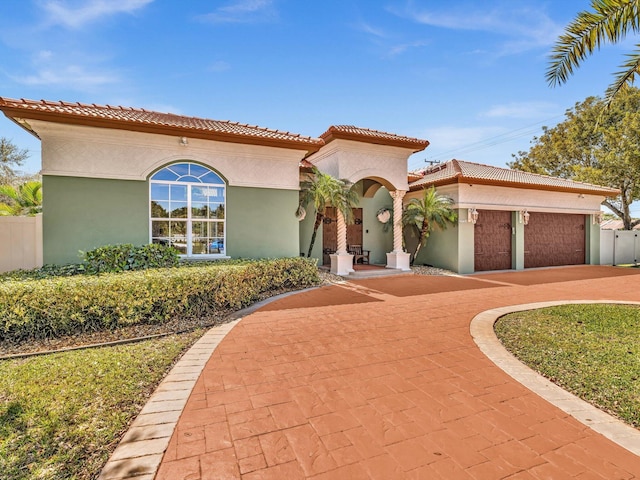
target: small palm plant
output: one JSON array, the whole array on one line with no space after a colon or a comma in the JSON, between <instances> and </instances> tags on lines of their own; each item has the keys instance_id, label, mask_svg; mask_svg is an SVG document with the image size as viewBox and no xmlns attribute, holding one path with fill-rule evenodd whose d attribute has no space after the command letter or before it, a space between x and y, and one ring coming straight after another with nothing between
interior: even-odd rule
<instances>
[{"instance_id":1,"label":"small palm plant","mask_svg":"<svg viewBox=\"0 0 640 480\"><path fill-rule=\"evenodd\" d=\"M33 216L42 211L42 184L38 181L29 181L17 187L9 185L0 185L0 197L5 197L10 200L6 203L0 203L0 216Z\"/></svg>"},{"instance_id":2,"label":"small palm plant","mask_svg":"<svg viewBox=\"0 0 640 480\"><path fill-rule=\"evenodd\" d=\"M419 252L424 246L431 232L436 228L445 230L449 224L453 224L457 219L457 212L451 208L453 201L451 198L438 194L433 186L431 188L425 189L422 198L418 199L417 198L411 199L404 209L402 219L403 225L412 227L416 232L418 237L418 243L412 256L411 264L413 264Z\"/></svg>"},{"instance_id":3,"label":"small palm plant","mask_svg":"<svg viewBox=\"0 0 640 480\"><path fill-rule=\"evenodd\" d=\"M345 179L338 179L328 174L320 172L317 168L314 168L312 177L308 180L301 182L300 198L298 210L299 215L301 209L310 204L315 208L316 214L313 231L307 255L307 257L311 257L317 234L319 227L322 223L327 207L335 207L344 217L346 223L353 223L353 213L352 208L358 204L359 200L357 192L352 189L353 184L349 181Z\"/></svg>"}]
</instances>

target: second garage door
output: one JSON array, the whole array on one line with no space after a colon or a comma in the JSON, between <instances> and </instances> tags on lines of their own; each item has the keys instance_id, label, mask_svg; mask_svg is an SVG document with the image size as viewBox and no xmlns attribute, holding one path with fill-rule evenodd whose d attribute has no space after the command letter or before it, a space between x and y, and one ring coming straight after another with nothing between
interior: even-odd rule
<instances>
[{"instance_id":1,"label":"second garage door","mask_svg":"<svg viewBox=\"0 0 640 480\"><path fill-rule=\"evenodd\" d=\"M585 215L531 212L528 224L525 228L524 243L524 268L565 265L585 264Z\"/></svg>"}]
</instances>

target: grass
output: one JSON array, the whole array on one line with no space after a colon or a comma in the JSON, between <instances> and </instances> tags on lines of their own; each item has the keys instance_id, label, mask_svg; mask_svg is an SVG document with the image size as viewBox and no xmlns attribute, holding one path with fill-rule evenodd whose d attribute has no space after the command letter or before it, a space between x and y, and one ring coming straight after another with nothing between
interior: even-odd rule
<instances>
[{"instance_id":1,"label":"grass","mask_svg":"<svg viewBox=\"0 0 640 480\"><path fill-rule=\"evenodd\" d=\"M640 307L627 305L593 304L589 305L568 305L514 313L502 317L496 324L495 329L498 336L507 349L523 362L547 378L586 401L616 416L634 427L640 427Z\"/></svg>"},{"instance_id":2,"label":"grass","mask_svg":"<svg viewBox=\"0 0 640 480\"><path fill-rule=\"evenodd\" d=\"M68 352L16 360L0 361L0 473L2 480L83 479L95 478L132 420L146 402L147 398L180 354L202 335L201 331L124 345Z\"/></svg>"}]
</instances>

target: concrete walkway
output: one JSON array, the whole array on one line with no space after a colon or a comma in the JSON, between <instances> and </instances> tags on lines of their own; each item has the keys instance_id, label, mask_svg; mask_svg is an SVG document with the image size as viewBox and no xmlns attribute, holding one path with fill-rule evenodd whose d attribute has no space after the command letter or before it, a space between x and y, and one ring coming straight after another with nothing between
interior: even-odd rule
<instances>
[{"instance_id":1,"label":"concrete walkway","mask_svg":"<svg viewBox=\"0 0 640 480\"><path fill-rule=\"evenodd\" d=\"M145 455L140 455L140 469L124 463L118 468L105 468L101 478L178 479L472 479L640 479L640 458L523 386L489 359L476 344L469 330L472 319L483 311L536 302L579 300L640 301L640 272L633 269L581 266L457 277L412 276L362 280L305 292L272 302L238 322L219 343L198 377L182 411L167 414L169 425L180 414L173 434L163 432L167 451L154 453L156 461L162 458L159 469L144 466ZM135 450L135 438L128 448Z\"/></svg>"}]
</instances>

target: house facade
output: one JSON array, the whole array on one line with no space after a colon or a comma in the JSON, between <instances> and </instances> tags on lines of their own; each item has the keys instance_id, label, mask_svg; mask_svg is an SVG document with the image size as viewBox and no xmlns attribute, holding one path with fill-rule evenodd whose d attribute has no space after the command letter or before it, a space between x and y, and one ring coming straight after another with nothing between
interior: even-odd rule
<instances>
[{"instance_id":1,"label":"house facade","mask_svg":"<svg viewBox=\"0 0 640 480\"><path fill-rule=\"evenodd\" d=\"M226 121L196 118L132 108L75 103L8 99L0 97L0 111L41 140L43 189L43 263L76 263L80 253L106 244L155 242L174 245L184 257L196 259L288 257L307 253L313 229L314 213L296 218L301 177L312 167L353 183L360 197L354 225L347 225L339 212L329 211L316 238L312 256L342 275L353 271L349 245L361 245L370 252L370 262L407 271L410 255L406 253L400 219L403 204L431 185L452 198L461 218L455 227L432 234L428 247L416 260L465 273L488 268L476 262L486 245L475 240L498 238L496 233L510 215L510 268L526 268L529 245L547 240L527 234L535 224L558 220L541 214L581 215L586 252L582 263L598 263L595 217L605 196L617 194L615 190L563 181L551 187L549 177L539 185L523 177L494 180L483 165L481 174L472 173L474 163L460 162L421 175L407 174L407 157L428 147L429 141L350 126L333 126L317 138ZM394 213L390 228L376 218L382 208ZM526 210L529 230L518 219ZM505 216L488 221L500 212Z\"/></svg>"}]
</instances>

